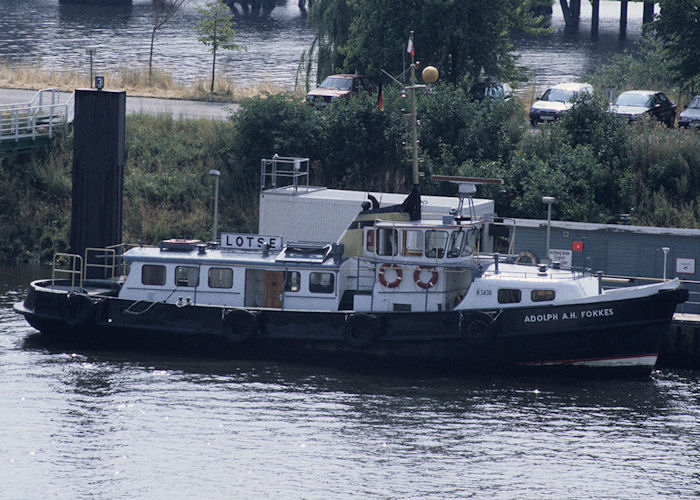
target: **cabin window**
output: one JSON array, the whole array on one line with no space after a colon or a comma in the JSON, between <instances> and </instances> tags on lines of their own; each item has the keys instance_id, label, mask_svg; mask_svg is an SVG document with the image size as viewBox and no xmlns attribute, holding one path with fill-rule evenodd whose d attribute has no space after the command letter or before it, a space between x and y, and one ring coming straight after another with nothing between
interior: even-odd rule
<instances>
[{"instance_id":1,"label":"cabin window","mask_svg":"<svg viewBox=\"0 0 700 500\"><path fill-rule=\"evenodd\" d=\"M397 255L398 251L398 231L391 228L382 228L377 230L377 249L376 253L379 255L385 255L390 256Z\"/></svg>"},{"instance_id":2,"label":"cabin window","mask_svg":"<svg viewBox=\"0 0 700 500\"><path fill-rule=\"evenodd\" d=\"M309 276L309 291L313 293L334 293L334 274L330 273L312 272Z\"/></svg>"},{"instance_id":3,"label":"cabin window","mask_svg":"<svg viewBox=\"0 0 700 500\"><path fill-rule=\"evenodd\" d=\"M175 269L175 282L178 287L182 286L187 287L194 287L198 286L199 282L199 268L194 266L177 266Z\"/></svg>"},{"instance_id":4,"label":"cabin window","mask_svg":"<svg viewBox=\"0 0 700 500\"><path fill-rule=\"evenodd\" d=\"M423 252L423 232L416 230L405 230L403 233L403 238L402 255L407 256L422 256Z\"/></svg>"},{"instance_id":5,"label":"cabin window","mask_svg":"<svg viewBox=\"0 0 700 500\"><path fill-rule=\"evenodd\" d=\"M233 270L229 268L210 268L208 272L208 284L210 288L232 288L233 284Z\"/></svg>"},{"instance_id":6,"label":"cabin window","mask_svg":"<svg viewBox=\"0 0 700 500\"><path fill-rule=\"evenodd\" d=\"M521 300L521 291L518 289L498 289L498 302L506 304L509 303L519 303Z\"/></svg>"},{"instance_id":7,"label":"cabin window","mask_svg":"<svg viewBox=\"0 0 700 500\"><path fill-rule=\"evenodd\" d=\"M425 256L431 258L443 258L448 238L448 232L446 231L429 230L425 232Z\"/></svg>"},{"instance_id":8,"label":"cabin window","mask_svg":"<svg viewBox=\"0 0 700 500\"><path fill-rule=\"evenodd\" d=\"M460 256L462 252L462 249L466 240L466 231L460 230L452 233L450 238L450 242L448 246L448 258L456 258Z\"/></svg>"},{"instance_id":9,"label":"cabin window","mask_svg":"<svg viewBox=\"0 0 700 500\"><path fill-rule=\"evenodd\" d=\"M284 281L284 290L290 292L298 292L301 287L301 277L300 272L296 271L286 271Z\"/></svg>"},{"instance_id":10,"label":"cabin window","mask_svg":"<svg viewBox=\"0 0 700 500\"><path fill-rule=\"evenodd\" d=\"M367 241L366 248L368 252L374 252L375 250L375 233L374 229L372 229L367 231Z\"/></svg>"},{"instance_id":11,"label":"cabin window","mask_svg":"<svg viewBox=\"0 0 700 500\"><path fill-rule=\"evenodd\" d=\"M142 268L141 280L143 285L156 285L160 286L165 284L166 274L166 270L165 266L159 265L143 265Z\"/></svg>"},{"instance_id":12,"label":"cabin window","mask_svg":"<svg viewBox=\"0 0 700 500\"><path fill-rule=\"evenodd\" d=\"M531 290L531 298L532 302L536 302L553 301L555 298L555 290Z\"/></svg>"},{"instance_id":13,"label":"cabin window","mask_svg":"<svg viewBox=\"0 0 700 500\"><path fill-rule=\"evenodd\" d=\"M466 240L462 247L462 251L461 256L467 256L472 255L474 251L476 235L477 235L477 231L473 230L469 230L465 236Z\"/></svg>"}]
</instances>

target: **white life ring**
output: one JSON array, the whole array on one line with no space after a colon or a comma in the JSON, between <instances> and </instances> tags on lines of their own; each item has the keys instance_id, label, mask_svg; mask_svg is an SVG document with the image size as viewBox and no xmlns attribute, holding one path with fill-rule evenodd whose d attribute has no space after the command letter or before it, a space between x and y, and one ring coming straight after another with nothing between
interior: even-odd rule
<instances>
[{"instance_id":1,"label":"white life ring","mask_svg":"<svg viewBox=\"0 0 700 500\"><path fill-rule=\"evenodd\" d=\"M402 268L395 264L384 263L380 268L378 272L378 279L382 285L388 288L395 288L401 283L402 279ZM396 277L393 281L389 282L386 280L385 273L388 269L393 269L396 275Z\"/></svg>"},{"instance_id":2,"label":"white life ring","mask_svg":"<svg viewBox=\"0 0 700 500\"><path fill-rule=\"evenodd\" d=\"M537 257L532 253L528 251L521 251L518 255L515 260L515 263L527 263L524 261L529 260L532 265L536 265L537 263Z\"/></svg>"},{"instance_id":3,"label":"white life ring","mask_svg":"<svg viewBox=\"0 0 700 500\"><path fill-rule=\"evenodd\" d=\"M415 282L419 287L427 290L433 287L437 282L439 278L439 273L435 268L427 266L418 266L415 270L413 276ZM420 277L421 271L427 271L432 273L431 279L427 282L423 282Z\"/></svg>"}]
</instances>

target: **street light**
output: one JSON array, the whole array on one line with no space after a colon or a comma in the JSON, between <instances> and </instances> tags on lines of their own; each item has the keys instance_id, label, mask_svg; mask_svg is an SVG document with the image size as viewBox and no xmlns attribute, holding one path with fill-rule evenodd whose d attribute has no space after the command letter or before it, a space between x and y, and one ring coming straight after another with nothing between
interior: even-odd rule
<instances>
[{"instance_id":1,"label":"street light","mask_svg":"<svg viewBox=\"0 0 700 500\"><path fill-rule=\"evenodd\" d=\"M95 56L97 47L93 46L89 46L87 47L86 48L86 54L89 55L90 61L90 88L93 88L93 57Z\"/></svg>"},{"instance_id":2,"label":"street light","mask_svg":"<svg viewBox=\"0 0 700 500\"><path fill-rule=\"evenodd\" d=\"M671 248L667 247L662 247L663 254L664 254L663 275L663 281L665 282L667 278L667 273L666 275L667 269L667 255Z\"/></svg>"},{"instance_id":3,"label":"street light","mask_svg":"<svg viewBox=\"0 0 700 500\"><path fill-rule=\"evenodd\" d=\"M547 221L546 244L546 258L549 262L550 239L551 219L551 211L552 205L556 198L549 196L542 197L542 202L546 204L548 208L547 209Z\"/></svg>"},{"instance_id":4,"label":"street light","mask_svg":"<svg viewBox=\"0 0 700 500\"><path fill-rule=\"evenodd\" d=\"M213 169L208 172L210 176L214 177L215 181L214 200L214 216L213 235L213 239L212 241L216 242L217 240L218 210L218 201L219 183L220 171Z\"/></svg>"}]
</instances>

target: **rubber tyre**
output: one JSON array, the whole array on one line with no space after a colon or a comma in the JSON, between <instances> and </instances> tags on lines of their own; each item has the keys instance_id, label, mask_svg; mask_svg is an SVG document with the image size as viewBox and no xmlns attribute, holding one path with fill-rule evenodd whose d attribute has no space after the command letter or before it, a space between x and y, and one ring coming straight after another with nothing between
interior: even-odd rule
<instances>
[{"instance_id":1,"label":"rubber tyre","mask_svg":"<svg viewBox=\"0 0 700 500\"><path fill-rule=\"evenodd\" d=\"M249 340L258 334L259 328L257 317L254 313L244 310L232 310L225 315L222 324L224 337L229 341L235 343L240 343Z\"/></svg>"},{"instance_id":2,"label":"rubber tyre","mask_svg":"<svg viewBox=\"0 0 700 500\"><path fill-rule=\"evenodd\" d=\"M460 324L460 334L466 343L473 347L484 347L490 344L493 340L495 336L495 331L492 324L492 320L490 316L484 313L469 313L463 314Z\"/></svg>"},{"instance_id":3,"label":"rubber tyre","mask_svg":"<svg viewBox=\"0 0 700 500\"><path fill-rule=\"evenodd\" d=\"M348 316L345 321L343 332L344 341L351 347L357 349L365 348L372 344L378 335L378 330L379 322L376 316L362 313L357 313Z\"/></svg>"},{"instance_id":4,"label":"rubber tyre","mask_svg":"<svg viewBox=\"0 0 700 500\"><path fill-rule=\"evenodd\" d=\"M80 294L69 294L62 308L62 313L64 321L71 327L86 327L94 322L96 309L95 302L88 296Z\"/></svg>"}]
</instances>

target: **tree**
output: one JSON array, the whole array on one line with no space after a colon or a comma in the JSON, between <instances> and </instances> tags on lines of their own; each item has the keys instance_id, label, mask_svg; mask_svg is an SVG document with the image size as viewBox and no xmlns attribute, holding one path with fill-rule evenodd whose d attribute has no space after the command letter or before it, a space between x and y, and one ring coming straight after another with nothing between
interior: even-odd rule
<instances>
[{"instance_id":1,"label":"tree","mask_svg":"<svg viewBox=\"0 0 700 500\"><path fill-rule=\"evenodd\" d=\"M154 42L157 31L170 21L179 10L188 0L158 0L153 2L152 6L151 21L152 19L149 59L149 85L152 85L152 66Z\"/></svg>"},{"instance_id":2,"label":"tree","mask_svg":"<svg viewBox=\"0 0 700 500\"><path fill-rule=\"evenodd\" d=\"M666 54L671 63L677 82L692 88L700 76L700 57L698 57L698 45L700 41L700 0L662 0L660 12L653 24L654 29L659 37L663 40Z\"/></svg>"},{"instance_id":3,"label":"tree","mask_svg":"<svg viewBox=\"0 0 700 500\"><path fill-rule=\"evenodd\" d=\"M195 26L198 36L198 41L209 47L209 50L213 55L211 86L210 91L213 95L214 90L216 59L217 50L245 50L244 46L239 45L234 42L235 36L234 23L232 22L233 14L229 8L220 0L207 0L204 6L196 8L197 12L203 15L204 19L200 20Z\"/></svg>"},{"instance_id":4,"label":"tree","mask_svg":"<svg viewBox=\"0 0 700 500\"><path fill-rule=\"evenodd\" d=\"M438 67L444 80L460 84L465 78L476 79L483 72L494 77L508 77L514 75L516 58L511 51L510 32L515 29L535 33L546 30L542 26L543 18L534 18L529 9L530 0L501 0L497 2L484 2L480 0L447 1L441 0L423 0L415 3L403 0L317 0L312 4L311 19L316 31L318 79L336 71L359 72L377 76L381 68L396 73L401 71L410 30L415 32L415 47L421 61Z\"/></svg>"}]
</instances>

